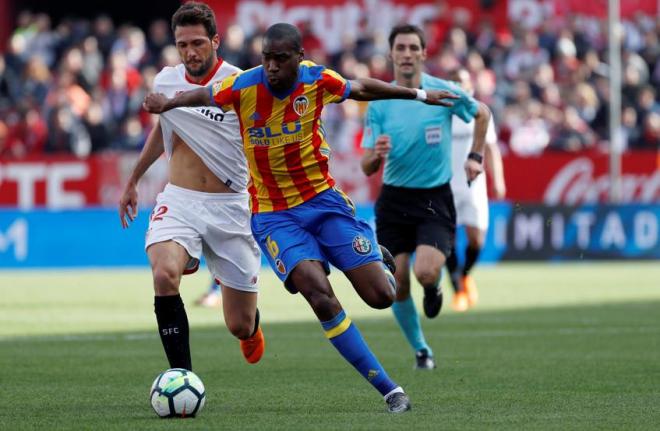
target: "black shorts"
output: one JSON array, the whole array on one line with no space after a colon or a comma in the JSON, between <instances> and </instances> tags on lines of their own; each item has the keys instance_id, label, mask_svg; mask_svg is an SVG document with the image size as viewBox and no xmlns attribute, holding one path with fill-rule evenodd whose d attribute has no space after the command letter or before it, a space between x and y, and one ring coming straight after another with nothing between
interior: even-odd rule
<instances>
[{"instance_id":1,"label":"black shorts","mask_svg":"<svg viewBox=\"0 0 660 431\"><path fill-rule=\"evenodd\" d=\"M441 251L445 256L449 256L454 244L456 229L456 213L449 183L437 187L426 189L399 187L384 185L375 205L376 227L378 242L384 246L395 256L401 253L411 253L415 251L418 245L429 245Z\"/></svg>"}]
</instances>

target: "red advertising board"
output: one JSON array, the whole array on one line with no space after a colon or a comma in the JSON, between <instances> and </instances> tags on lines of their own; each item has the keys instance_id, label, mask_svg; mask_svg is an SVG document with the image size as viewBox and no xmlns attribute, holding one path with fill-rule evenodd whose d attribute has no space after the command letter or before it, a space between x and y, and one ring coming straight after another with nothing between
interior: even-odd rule
<instances>
[{"instance_id":1,"label":"red advertising board","mask_svg":"<svg viewBox=\"0 0 660 431\"><path fill-rule=\"evenodd\" d=\"M541 202L552 205L560 204L569 205L585 203L607 202L610 188L609 167L609 154L586 152L578 155L558 152L556 153L546 153L539 157L527 157L523 158L510 155L503 159L507 190L507 200L518 202ZM648 152L632 152L624 154L622 160L622 189L624 202L660 202L660 154L650 151Z\"/></svg>"},{"instance_id":2,"label":"red advertising board","mask_svg":"<svg viewBox=\"0 0 660 431\"><path fill-rule=\"evenodd\" d=\"M570 14L579 14L593 17L606 18L608 14L608 0L591 0L587 1L581 0L554 0L555 12L561 15ZM658 0L625 0L620 2L620 13L622 17L630 19L634 18L637 13L641 13L655 17L658 13Z\"/></svg>"},{"instance_id":3,"label":"red advertising board","mask_svg":"<svg viewBox=\"0 0 660 431\"><path fill-rule=\"evenodd\" d=\"M0 161L0 206L28 209L37 207L58 208L80 208L88 206L116 207L125 181L134 165L138 154L107 154L94 156L84 160L68 157L51 157L33 158L17 161ZM523 158L512 155L504 156L504 167L507 189L507 200L514 202L572 205L583 203L607 202L610 184L609 177L609 155L585 151L580 154L558 153L546 153L539 157L529 157ZM632 152L624 155L622 161L622 189L625 202L648 203L660 203L660 154L653 152ZM347 192L357 204L370 204L376 197L380 188L379 174L366 179L359 166L360 155L349 152L332 154L331 171L341 188ZM141 180L139 187L140 205L153 205L157 193L161 191L167 180L167 165L164 159L160 159Z\"/></svg>"},{"instance_id":4,"label":"red advertising board","mask_svg":"<svg viewBox=\"0 0 660 431\"><path fill-rule=\"evenodd\" d=\"M424 21L439 19L442 12L444 18L449 20L464 19L472 26L482 25L486 21L492 22L496 28L507 28L507 1L487 2L480 0L446 0L447 10L441 11L436 0L334 0L317 1L311 0L208 0L207 2L215 11L218 23L221 29L233 22L237 23L247 34L251 34L257 30L278 22L286 22L294 24L309 22L313 31L329 52L335 52L341 47L342 39L346 34L359 35L365 26L370 29L380 29L386 33L393 26L404 21L422 25Z\"/></svg>"},{"instance_id":5,"label":"red advertising board","mask_svg":"<svg viewBox=\"0 0 660 431\"><path fill-rule=\"evenodd\" d=\"M98 203L98 189L96 159L82 160L72 157L56 157L44 158L30 158L17 161L0 161L0 206L14 206L25 209L40 206L55 208L75 208Z\"/></svg>"}]
</instances>

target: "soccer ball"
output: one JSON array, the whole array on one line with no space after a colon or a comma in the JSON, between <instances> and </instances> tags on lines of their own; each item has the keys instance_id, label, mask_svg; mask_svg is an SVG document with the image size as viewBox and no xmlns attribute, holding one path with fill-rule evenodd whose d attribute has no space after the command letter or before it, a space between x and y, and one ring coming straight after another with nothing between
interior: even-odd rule
<instances>
[{"instance_id":1,"label":"soccer ball","mask_svg":"<svg viewBox=\"0 0 660 431\"><path fill-rule=\"evenodd\" d=\"M387 269L384 270L388 282L393 293L396 297L397 289L397 285L396 280L393 274Z\"/></svg>"},{"instance_id":2,"label":"soccer ball","mask_svg":"<svg viewBox=\"0 0 660 431\"><path fill-rule=\"evenodd\" d=\"M193 417L201 411L205 403L205 389L203 384L199 377L191 371L180 368L169 369L158 375L152 385L150 393L150 398L151 404L156 413L161 417Z\"/></svg>"}]
</instances>

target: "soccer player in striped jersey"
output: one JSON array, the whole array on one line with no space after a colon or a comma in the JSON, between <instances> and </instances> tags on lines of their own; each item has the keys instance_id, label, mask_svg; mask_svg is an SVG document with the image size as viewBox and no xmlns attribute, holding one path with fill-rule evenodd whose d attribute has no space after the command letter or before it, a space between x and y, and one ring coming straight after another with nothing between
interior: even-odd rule
<instances>
[{"instance_id":1,"label":"soccer player in striped jersey","mask_svg":"<svg viewBox=\"0 0 660 431\"><path fill-rule=\"evenodd\" d=\"M302 294L320 321L326 336L340 353L384 398L390 412L397 413L410 410L410 402L403 389L389 377L339 303L327 278L330 263L343 271L361 298L373 308L388 308L394 300L395 289L383 266L383 257L370 225L355 217L355 209L349 198L336 188L328 168L330 152L320 120L322 108L329 103L339 103L345 99L370 100L387 98L416 99L429 104L445 106L452 104L442 99L455 97L448 91L425 91L395 86L373 79L346 80L335 72L304 60L300 33L296 27L282 23L271 26L264 35L262 65L215 83L208 88L186 92L169 99L163 94L148 94L143 105L150 112L160 113L176 107L216 105L225 111L235 111L239 118L251 179L248 189L251 196L253 234L273 268L290 292Z\"/></svg>"}]
</instances>

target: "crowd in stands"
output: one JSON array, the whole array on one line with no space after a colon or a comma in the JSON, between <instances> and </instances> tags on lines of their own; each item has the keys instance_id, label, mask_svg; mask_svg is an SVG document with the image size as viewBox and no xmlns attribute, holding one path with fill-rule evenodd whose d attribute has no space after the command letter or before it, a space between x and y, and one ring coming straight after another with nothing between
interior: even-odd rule
<instances>
[{"instance_id":1,"label":"crowd in stands","mask_svg":"<svg viewBox=\"0 0 660 431\"><path fill-rule=\"evenodd\" d=\"M141 110L141 103L160 68L177 64L179 60L168 21L156 20L145 30L128 24L117 25L107 15L92 19L67 19L54 25L46 14L23 11L17 17L17 26L0 58L0 158L16 158L45 153L71 153L83 158L94 152L110 150L140 150L155 119ZM605 23L584 20L574 17L549 20L540 28L532 30L514 26L504 33L484 24L474 32L466 21L441 11L437 18L424 24L428 48L427 71L442 78L459 66L465 66L476 81L476 97L488 104L494 113L500 142L504 150L523 155L533 155L552 150L575 151L591 148L604 148L609 139L609 69L607 65L607 28ZM627 149L660 149L660 19L640 16L633 22L626 22L622 38L622 141ZM357 34L344 35L341 50L327 53L319 36L313 34L308 23L301 24L307 58L333 68L349 78L370 76L390 81L392 76L387 57L387 32L369 29L365 19L364 29ZM352 151L358 146L365 106L361 103L349 101L327 110L325 121L331 144L339 151ZM223 32L220 53L225 60L244 69L260 63L260 33L246 35L238 25L231 25Z\"/></svg>"}]
</instances>

